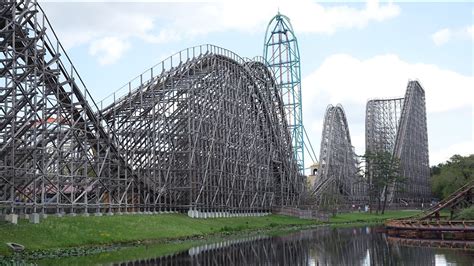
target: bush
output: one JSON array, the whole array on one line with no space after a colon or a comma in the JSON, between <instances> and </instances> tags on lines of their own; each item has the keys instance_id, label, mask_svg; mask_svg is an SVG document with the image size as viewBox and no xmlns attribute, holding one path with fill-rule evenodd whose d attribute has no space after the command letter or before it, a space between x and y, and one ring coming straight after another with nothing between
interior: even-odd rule
<instances>
[{"instance_id":1,"label":"bush","mask_svg":"<svg viewBox=\"0 0 474 266\"><path fill-rule=\"evenodd\" d=\"M447 162L431 167L431 183L433 192L435 196L443 200L461 187L474 179L474 153L473 155L462 157L464 156L456 155L452 156Z\"/></svg>"},{"instance_id":2,"label":"bush","mask_svg":"<svg viewBox=\"0 0 474 266\"><path fill-rule=\"evenodd\" d=\"M474 220L474 206L471 206L471 207L463 209L457 216L456 219L463 220Z\"/></svg>"}]
</instances>

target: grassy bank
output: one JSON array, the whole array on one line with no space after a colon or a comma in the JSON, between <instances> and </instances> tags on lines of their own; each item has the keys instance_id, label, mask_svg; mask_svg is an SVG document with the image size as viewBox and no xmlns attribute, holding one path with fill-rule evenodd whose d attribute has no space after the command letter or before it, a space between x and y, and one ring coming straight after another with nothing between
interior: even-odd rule
<instances>
[{"instance_id":1,"label":"grassy bank","mask_svg":"<svg viewBox=\"0 0 474 266\"><path fill-rule=\"evenodd\" d=\"M11 255L11 251L4 243L11 242L19 243L25 246L27 252L40 251L50 252L54 250L61 252L69 250L68 254L75 255L79 246L79 255L82 249L123 244L137 244L149 242L159 242L164 243L175 240L198 240L212 235L233 234L243 231L276 230L292 227L304 227L320 225L321 222L280 215L271 215L263 217L247 217L200 219L192 219L183 214L162 214L158 215L136 215L89 217L49 217L38 224L31 224L22 220L17 226L5 223L0 223L0 255ZM410 216L418 211L390 211L383 215L360 213L341 214L331 218L328 224L367 223L373 223L382 222L386 219Z\"/></svg>"},{"instance_id":2,"label":"grassy bank","mask_svg":"<svg viewBox=\"0 0 474 266\"><path fill-rule=\"evenodd\" d=\"M267 237L286 236L296 231L299 231L303 228L299 226L291 226L280 230L270 229L264 229L256 231L244 231L237 234L225 235L219 234L199 240L188 240L184 241L180 240L170 241L163 243L155 243L124 247L116 250L83 256L58 257L50 256L44 259L33 260L36 265L92 265L105 264L109 265L142 260L151 259L178 253L183 252L187 253L190 248L195 247L218 243L225 245L226 242L234 240L240 240L258 235L262 237Z\"/></svg>"},{"instance_id":3,"label":"grassy bank","mask_svg":"<svg viewBox=\"0 0 474 266\"><path fill-rule=\"evenodd\" d=\"M125 262L155 258L185 251L195 246L198 246L206 242L200 241L186 241L179 243L170 243L142 245L129 247L108 252L103 252L95 254L91 254L86 256L53 257L49 257L45 259L34 260L35 264L43 266L68 265L114 265L115 263L119 264ZM23 261L27 263L29 261Z\"/></svg>"},{"instance_id":4,"label":"grassy bank","mask_svg":"<svg viewBox=\"0 0 474 266\"><path fill-rule=\"evenodd\" d=\"M370 213L358 212L339 214L334 217L330 217L329 223L333 224L354 223L381 223L388 219L403 218L411 216L416 214L421 211L415 210L398 210L396 211L387 211L383 214L375 214L375 212L371 214Z\"/></svg>"},{"instance_id":5,"label":"grassy bank","mask_svg":"<svg viewBox=\"0 0 474 266\"><path fill-rule=\"evenodd\" d=\"M27 251L84 246L97 246L109 244L131 243L140 241L182 239L219 233L230 233L245 230L256 230L264 228L277 228L285 226L303 225L315 225L320 222L279 215L273 215L262 217L246 217L203 219L193 219L181 214L162 214L160 215L136 215L89 217L49 217L36 225L21 221L18 225L0 224L0 254L7 255L11 253L5 243L10 242L20 243L25 246Z\"/></svg>"}]
</instances>

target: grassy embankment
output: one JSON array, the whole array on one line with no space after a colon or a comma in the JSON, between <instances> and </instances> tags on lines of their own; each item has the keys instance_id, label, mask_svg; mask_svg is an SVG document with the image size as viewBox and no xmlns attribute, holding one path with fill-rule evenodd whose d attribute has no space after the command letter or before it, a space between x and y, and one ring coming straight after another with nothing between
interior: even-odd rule
<instances>
[{"instance_id":1,"label":"grassy embankment","mask_svg":"<svg viewBox=\"0 0 474 266\"><path fill-rule=\"evenodd\" d=\"M145 215L107 216L99 217L50 217L35 225L22 220L17 226L0 222L0 255L11 255L11 251L4 243L11 242L19 243L25 246L27 251L45 251L55 249L66 249L76 247L94 247L119 244L134 244L146 242L164 242L174 240L199 239L209 235L230 234L242 231L277 230L292 227L306 227L320 225L321 222L279 215L273 215L262 217L246 217L203 219L192 219L183 214L162 214L153 216ZM416 213L416 211L390 211L383 215L356 213L341 214L330 219L329 224L364 223L373 223L382 222L386 219L400 217L405 217Z\"/></svg>"},{"instance_id":2,"label":"grassy embankment","mask_svg":"<svg viewBox=\"0 0 474 266\"><path fill-rule=\"evenodd\" d=\"M183 214L163 214L159 215L136 215L89 217L49 217L35 225L22 220L18 225L13 225L4 223L0 224L0 255L10 254L9 249L4 243L9 242L19 243L25 246L28 251L81 246L97 246L110 244L133 243L140 241L163 240L182 239L221 233L229 233L247 230L256 230L266 228L277 228L285 226L305 226L319 224L315 221L305 220L287 216L273 215L262 217L246 217L203 219L192 219Z\"/></svg>"},{"instance_id":3,"label":"grassy embankment","mask_svg":"<svg viewBox=\"0 0 474 266\"><path fill-rule=\"evenodd\" d=\"M349 213L339 214L334 217L331 217L329 223L332 224L343 224L348 223L352 224L356 223L365 224L378 223L382 223L386 220L391 219L408 217L419 213L421 211L415 210L398 210L396 211L386 211L385 214L375 214L375 212L371 214L370 213L356 212Z\"/></svg>"}]
</instances>

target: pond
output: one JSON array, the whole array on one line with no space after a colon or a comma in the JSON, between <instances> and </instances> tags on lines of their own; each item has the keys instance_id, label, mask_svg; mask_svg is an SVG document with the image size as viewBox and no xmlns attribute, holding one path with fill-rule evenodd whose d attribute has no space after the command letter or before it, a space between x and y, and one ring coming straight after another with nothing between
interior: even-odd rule
<instances>
[{"instance_id":1,"label":"pond","mask_svg":"<svg viewBox=\"0 0 474 266\"><path fill-rule=\"evenodd\" d=\"M424 247L403 246L392 241L383 233L383 228L377 227L360 227L344 228L320 227L320 228L295 231L256 235L249 235L239 238L233 238L207 243L185 242L163 245L152 245L123 249L118 251L89 256L58 259L40 260L35 263L56 265L60 264L77 265L91 264L114 265L474 265L474 251L453 250Z\"/></svg>"}]
</instances>

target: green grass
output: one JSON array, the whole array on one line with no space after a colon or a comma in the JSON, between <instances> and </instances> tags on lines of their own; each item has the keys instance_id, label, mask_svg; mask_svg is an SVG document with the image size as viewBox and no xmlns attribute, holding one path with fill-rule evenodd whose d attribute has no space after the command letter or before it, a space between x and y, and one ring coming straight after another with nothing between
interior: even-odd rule
<instances>
[{"instance_id":1,"label":"green grass","mask_svg":"<svg viewBox=\"0 0 474 266\"><path fill-rule=\"evenodd\" d=\"M143 245L121 249L116 251L102 253L85 256L79 256L56 258L50 258L32 261L38 265L89 265L108 264L139 260L150 258L157 258L163 256L168 255L187 250L202 243L198 241L186 241L179 243L153 244L149 245Z\"/></svg>"},{"instance_id":2,"label":"green grass","mask_svg":"<svg viewBox=\"0 0 474 266\"><path fill-rule=\"evenodd\" d=\"M134 215L91 217L52 217L42 220L40 224L31 224L26 221L21 220L18 225L0 223L0 255L8 256L12 254L10 250L5 243L10 242L20 243L26 247L27 253L38 252L60 253L64 250L65 254L77 252L73 248L91 248L116 245L122 245L154 243L166 244L172 240L197 240L207 238L211 235L222 235L235 234L243 231L278 230L294 227L315 226L323 223L313 220L309 220L280 215L271 215L263 217L247 217L200 219L193 219L183 214L161 214L159 215ZM420 211L388 211L383 215L363 213L354 213L340 214L330 219L329 224L340 225L351 223L355 224L380 223L387 219L406 217L417 213Z\"/></svg>"},{"instance_id":3,"label":"green grass","mask_svg":"<svg viewBox=\"0 0 474 266\"><path fill-rule=\"evenodd\" d=\"M219 233L230 233L245 230L253 230L294 225L316 225L318 221L300 219L288 216L274 215L262 217L247 217L200 219L193 219L181 214L163 214L159 215L136 215L89 217L52 217L42 220L40 224L31 224L26 221L22 221L17 225L13 225L4 223L0 224L0 255L11 255L9 248L4 243L9 242L19 243L25 246L27 251L84 246L96 246L157 240L184 239L190 237L202 236Z\"/></svg>"},{"instance_id":4,"label":"green grass","mask_svg":"<svg viewBox=\"0 0 474 266\"><path fill-rule=\"evenodd\" d=\"M205 244L218 243L222 243L229 240L239 240L245 237L255 235L255 231L247 231L227 236L219 235L201 240L173 241L169 243L151 244L140 245L136 246L123 248L118 250L85 256L81 256L54 258L49 258L37 260L32 260L33 263L39 265L86 265L109 264L148 259L174 254L188 250L193 247L202 246ZM257 232L259 235L271 237L280 236L285 236L292 232L301 230L301 227L295 226L288 229L273 230L269 231L265 230Z\"/></svg>"},{"instance_id":5,"label":"green grass","mask_svg":"<svg viewBox=\"0 0 474 266\"><path fill-rule=\"evenodd\" d=\"M420 211L416 210L399 210L395 211L386 211L384 215L372 213L356 212L340 214L330 218L329 223L333 224L350 223L378 223L383 222L388 219L401 218L408 217L420 213Z\"/></svg>"}]
</instances>

